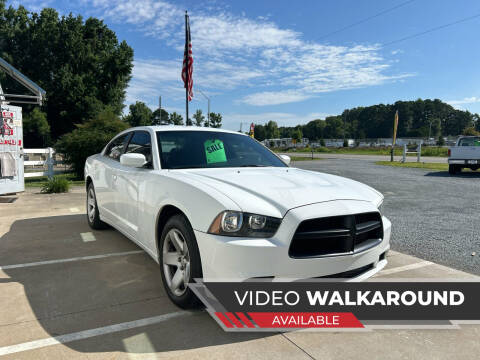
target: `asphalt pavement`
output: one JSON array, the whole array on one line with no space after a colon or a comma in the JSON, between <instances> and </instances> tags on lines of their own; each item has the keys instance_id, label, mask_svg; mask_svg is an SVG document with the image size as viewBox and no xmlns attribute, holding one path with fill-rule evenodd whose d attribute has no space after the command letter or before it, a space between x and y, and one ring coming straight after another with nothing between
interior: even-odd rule
<instances>
[{"instance_id":1,"label":"asphalt pavement","mask_svg":"<svg viewBox=\"0 0 480 360\"><path fill-rule=\"evenodd\" d=\"M392 249L474 274L480 275L480 172L467 172L452 176L445 171L436 171L411 168L403 168L375 165L376 158L368 157L350 159L338 158L296 162L292 165L300 168L329 173L346 177L368 184L384 194L384 213L392 222Z\"/></svg>"}]
</instances>

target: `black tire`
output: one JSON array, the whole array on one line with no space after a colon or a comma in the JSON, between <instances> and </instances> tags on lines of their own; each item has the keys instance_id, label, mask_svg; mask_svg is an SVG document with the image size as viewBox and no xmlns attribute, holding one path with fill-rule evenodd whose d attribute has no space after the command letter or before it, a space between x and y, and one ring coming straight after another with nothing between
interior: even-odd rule
<instances>
[{"instance_id":1,"label":"black tire","mask_svg":"<svg viewBox=\"0 0 480 360\"><path fill-rule=\"evenodd\" d=\"M455 165L449 165L449 173L450 175L454 175L458 173L458 167Z\"/></svg>"},{"instance_id":2,"label":"black tire","mask_svg":"<svg viewBox=\"0 0 480 360\"><path fill-rule=\"evenodd\" d=\"M106 223L100 220L98 207L96 199L96 195L93 183L92 182L88 185L87 192L87 198L86 202L87 214L87 220L90 227L95 230L99 230L107 228L108 226ZM89 212L91 209L91 207L89 207L89 201L90 201L93 196L94 209L94 213L92 217Z\"/></svg>"},{"instance_id":3,"label":"black tire","mask_svg":"<svg viewBox=\"0 0 480 360\"><path fill-rule=\"evenodd\" d=\"M187 245L189 258L189 262L188 283L193 282L195 278L202 278L202 268L200 255L195 236L192 227L184 215L173 215L167 222L162 232L159 244L159 261L162 280L165 290L171 301L181 308L186 309L197 308L202 306L201 302L195 295L191 289L187 286L182 285L181 291L185 291L181 294L175 294L169 285L166 276L171 277L172 272L175 272L182 268L174 265L168 265L164 266L164 258L163 254L165 241L169 242L167 235L172 231L179 231L183 237L184 243ZM171 244L167 243L168 248ZM169 270L169 274L165 273ZM168 270L165 269L167 266Z\"/></svg>"}]
</instances>

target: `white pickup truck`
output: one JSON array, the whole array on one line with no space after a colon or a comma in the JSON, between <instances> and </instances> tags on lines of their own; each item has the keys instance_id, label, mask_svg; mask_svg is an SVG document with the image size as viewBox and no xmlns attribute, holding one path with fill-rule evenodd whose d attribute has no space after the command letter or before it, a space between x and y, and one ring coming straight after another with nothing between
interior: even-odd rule
<instances>
[{"instance_id":1,"label":"white pickup truck","mask_svg":"<svg viewBox=\"0 0 480 360\"><path fill-rule=\"evenodd\" d=\"M453 147L449 148L448 152L449 174L455 174L459 172L464 168L469 168L473 170L476 170L480 168L480 136L463 136L458 139L456 145Z\"/></svg>"}]
</instances>

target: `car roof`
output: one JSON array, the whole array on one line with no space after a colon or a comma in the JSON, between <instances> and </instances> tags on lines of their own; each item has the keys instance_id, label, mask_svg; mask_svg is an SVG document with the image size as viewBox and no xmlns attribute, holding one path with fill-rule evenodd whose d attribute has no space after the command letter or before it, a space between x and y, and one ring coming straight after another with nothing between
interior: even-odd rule
<instances>
[{"instance_id":1,"label":"car roof","mask_svg":"<svg viewBox=\"0 0 480 360\"><path fill-rule=\"evenodd\" d=\"M168 125L157 125L155 126L147 126L135 127L127 129L128 131L137 130L146 130L150 129L156 132L173 131L208 131L238 134L246 135L240 132L228 130L217 128L204 127L194 126Z\"/></svg>"}]
</instances>

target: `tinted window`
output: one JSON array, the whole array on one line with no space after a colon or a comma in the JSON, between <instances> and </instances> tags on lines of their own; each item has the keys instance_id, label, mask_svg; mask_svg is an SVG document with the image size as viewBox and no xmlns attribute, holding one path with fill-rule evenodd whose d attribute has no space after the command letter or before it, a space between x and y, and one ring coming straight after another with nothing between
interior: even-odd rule
<instances>
[{"instance_id":1,"label":"tinted window","mask_svg":"<svg viewBox=\"0 0 480 360\"><path fill-rule=\"evenodd\" d=\"M151 137L149 133L144 131L136 131L130 140L126 149L125 153L139 153L144 155L146 159L148 167L149 164L150 168L152 164L151 145Z\"/></svg>"},{"instance_id":2,"label":"tinted window","mask_svg":"<svg viewBox=\"0 0 480 360\"><path fill-rule=\"evenodd\" d=\"M260 167L264 166L283 167L287 166L277 156L256 141L249 137L238 134L208 131L166 131L162 132L157 132L158 143L162 166L165 169L198 168L241 167Z\"/></svg>"},{"instance_id":3,"label":"tinted window","mask_svg":"<svg viewBox=\"0 0 480 360\"><path fill-rule=\"evenodd\" d=\"M111 142L105 152L105 155L117 161L119 161L120 156L122 155L127 141L131 133L126 134L118 137Z\"/></svg>"},{"instance_id":4,"label":"tinted window","mask_svg":"<svg viewBox=\"0 0 480 360\"><path fill-rule=\"evenodd\" d=\"M459 146L480 146L480 137L470 137L468 138L464 138L460 139L459 144Z\"/></svg>"}]
</instances>

